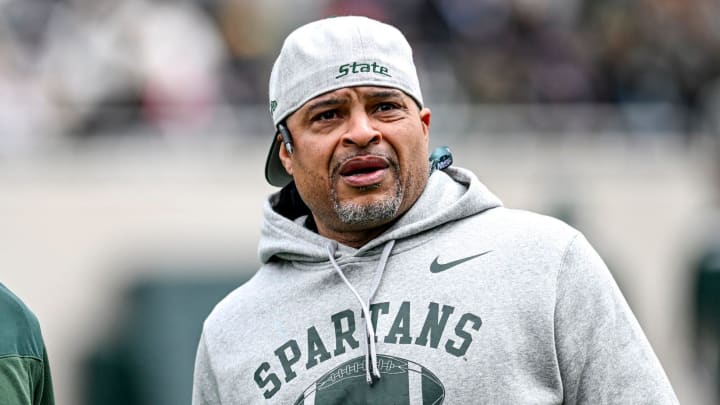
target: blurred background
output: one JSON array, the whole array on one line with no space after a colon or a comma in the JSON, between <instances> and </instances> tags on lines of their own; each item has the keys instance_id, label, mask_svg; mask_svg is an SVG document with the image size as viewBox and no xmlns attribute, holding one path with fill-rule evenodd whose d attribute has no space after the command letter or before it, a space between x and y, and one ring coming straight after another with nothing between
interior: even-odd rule
<instances>
[{"instance_id":1,"label":"blurred background","mask_svg":"<svg viewBox=\"0 0 720 405\"><path fill-rule=\"evenodd\" d=\"M264 183L263 168L272 129L266 102L270 67L285 35L301 24L329 15L362 14L397 25L413 44L425 101L433 112L430 146L449 145L459 166L470 168L510 206L558 216L583 231L607 262L649 338L683 404L720 404L720 15L718 0L418 0L380 1L286 0L0 0L0 281L21 296L40 318L50 355L58 404L100 405L119 404L190 405L193 359L202 321L219 298L249 278L259 265L256 253L263 198L274 189Z\"/></svg>"}]
</instances>

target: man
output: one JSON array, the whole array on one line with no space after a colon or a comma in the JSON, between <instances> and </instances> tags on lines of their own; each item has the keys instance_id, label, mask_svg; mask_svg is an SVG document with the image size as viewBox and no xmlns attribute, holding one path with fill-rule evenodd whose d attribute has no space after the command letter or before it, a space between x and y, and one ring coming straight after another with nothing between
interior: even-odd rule
<instances>
[{"instance_id":1,"label":"man","mask_svg":"<svg viewBox=\"0 0 720 405\"><path fill-rule=\"evenodd\" d=\"M20 299L0 283L0 405L54 405L54 396L48 359L39 324L35 316Z\"/></svg>"},{"instance_id":2,"label":"man","mask_svg":"<svg viewBox=\"0 0 720 405\"><path fill-rule=\"evenodd\" d=\"M313 22L289 34L272 71L270 81L270 111L277 130L265 168L269 183L283 188L266 201L259 252L263 265L254 277L219 303L205 322L196 360L193 404L520 404L677 403L676 397L656 357L602 261L581 234L560 221L526 212L507 209L467 170L451 167L441 171L428 161L428 143L431 112L424 106L409 44L396 28L363 17L339 17Z\"/></svg>"}]
</instances>

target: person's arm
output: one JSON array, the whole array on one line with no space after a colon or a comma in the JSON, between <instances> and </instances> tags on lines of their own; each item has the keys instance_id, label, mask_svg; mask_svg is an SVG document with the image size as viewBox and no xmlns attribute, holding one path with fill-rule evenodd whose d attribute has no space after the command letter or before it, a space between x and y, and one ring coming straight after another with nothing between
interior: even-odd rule
<instances>
[{"instance_id":1,"label":"person's arm","mask_svg":"<svg viewBox=\"0 0 720 405\"><path fill-rule=\"evenodd\" d=\"M216 377L210 363L210 357L206 345L204 333L200 339L196 356L194 374L192 398L192 405L219 405L221 404L218 392Z\"/></svg>"},{"instance_id":2,"label":"person's arm","mask_svg":"<svg viewBox=\"0 0 720 405\"><path fill-rule=\"evenodd\" d=\"M37 405L52 404L52 402L41 402L35 398L39 395L41 398L44 390L43 387L45 383L43 376L43 360L36 357L29 356L8 355L4 356L0 356L0 399L3 399L0 403L10 405Z\"/></svg>"},{"instance_id":3,"label":"person's arm","mask_svg":"<svg viewBox=\"0 0 720 405\"><path fill-rule=\"evenodd\" d=\"M578 235L567 248L558 274L555 319L556 348L564 392L564 404L575 404L621 403L626 404L678 404L677 399L661 365L636 319L603 261L582 235Z\"/></svg>"},{"instance_id":4,"label":"person's arm","mask_svg":"<svg viewBox=\"0 0 720 405\"><path fill-rule=\"evenodd\" d=\"M43 346L43 360L40 378L40 382L36 384L34 396L35 399L33 403L35 405L53 405L55 404L53 387L49 359L48 361L47 349Z\"/></svg>"}]
</instances>

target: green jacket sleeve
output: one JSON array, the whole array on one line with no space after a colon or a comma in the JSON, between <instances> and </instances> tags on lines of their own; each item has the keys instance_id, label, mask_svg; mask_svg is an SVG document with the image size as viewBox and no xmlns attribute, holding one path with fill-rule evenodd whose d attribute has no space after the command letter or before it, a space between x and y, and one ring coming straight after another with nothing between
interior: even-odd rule
<instances>
[{"instance_id":1,"label":"green jacket sleeve","mask_svg":"<svg viewBox=\"0 0 720 405\"><path fill-rule=\"evenodd\" d=\"M2 398L2 404L13 405L54 405L54 397L51 376L46 353L43 359L34 357L13 355L0 358L0 398Z\"/></svg>"},{"instance_id":2,"label":"green jacket sleeve","mask_svg":"<svg viewBox=\"0 0 720 405\"><path fill-rule=\"evenodd\" d=\"M48 358L38 320L29 308L0 282L0 405L54 405L54 397Z\"/></svg>"}]
</instances>

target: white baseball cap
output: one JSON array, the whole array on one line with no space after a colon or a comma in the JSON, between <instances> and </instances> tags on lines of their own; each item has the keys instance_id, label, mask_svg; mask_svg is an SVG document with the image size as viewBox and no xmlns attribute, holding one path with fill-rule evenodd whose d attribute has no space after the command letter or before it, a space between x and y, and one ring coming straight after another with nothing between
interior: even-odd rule
<instances>
[{"instance_id":1,"label":"white baseball cap","mask_svg":"<svg viewBox=\"0 0 720 405\"><path fill-rule=\"evenodd\" d=\"M271 73L269 84L270 111L275 128L308 101L320 95L340 88L358 86L372 86L391 87L401 90L410 96L422 107L423 103L419 82L413 60L411 47L402 33L396 27L365 17L351 16L325 18L299 27L286 38ZM265 168L266 179L271 185L283 187L292 181L292 177L286 172L279 159L279 150L281 143L276 141L277 129L273 137Z\"/></svg>"}]
</instances>

